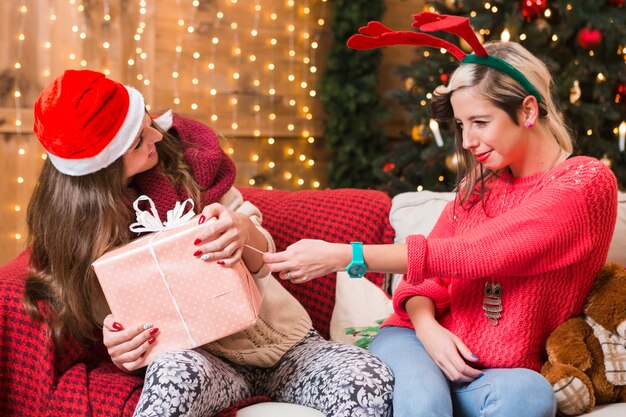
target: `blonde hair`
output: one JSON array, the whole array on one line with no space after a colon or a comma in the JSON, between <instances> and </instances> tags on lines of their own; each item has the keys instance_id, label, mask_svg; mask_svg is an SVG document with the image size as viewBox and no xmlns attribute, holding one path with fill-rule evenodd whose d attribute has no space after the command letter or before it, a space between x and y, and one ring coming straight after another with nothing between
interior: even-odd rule
<instances>
[{"instance_id":1,"label":"blonde hair","mask_svg":"<svg viewBox=\"0 0 626 417\"><path fill-rule=\"evenodd\" d=\"M452 73L447 86L441 85L435 89L431 105L434 118L439 121L449 121L454 115L450 99L453 92L465 88L474 88L478 94L506 112L514 123L518 125L518 113L525 98L531 94L505 73L491 67L477 64L462 64ZM571 131L563 124L562 113L553 100L552 95L554 84L550 72L544 63L519 44L512 42L502 42L498 41L484 44L488 53L507 62L523 74L539 93L541 98L539 105L539 122L544 124L562 149L569 153L573 152L573 142ZM456 188L462 204L468 201L478 182L482 182L481 197L484 193L484 181L495 173L488 170L483 170L482 165L478 164L470 151L463 149L461 133L457 130L455 134L456 151L459 163Z\"/></svg>"},{"instance_id":2,"label":"blonde hair","mask_svg":"<svg viewBox=\"0 0 626 417\"><path fill-rule=\"evenodd\" d=\"M56 346L60 347L64 337L69 335L85 345L98 337L96 330L101 319L109 312L107 304L91 264L108 250L124 244L133 239L128 227L132 222L132 202L136 195L125 179L123 159L120 157L109 166L94 173L82 176L68 176L58 171L48 159L44 164L27 210L27 221L29 232L28 242L31 248L29 277L26 282L24 305L30 316L46 322ZM162 131L163 140L155 144L159 157L158 169L175 185L183 186L196 205L200 206L202 193L183 157L180 140ZM52 314L45 314L40 310L39 301L48 302L52 309Z\"/></svg>"}]
</instances>

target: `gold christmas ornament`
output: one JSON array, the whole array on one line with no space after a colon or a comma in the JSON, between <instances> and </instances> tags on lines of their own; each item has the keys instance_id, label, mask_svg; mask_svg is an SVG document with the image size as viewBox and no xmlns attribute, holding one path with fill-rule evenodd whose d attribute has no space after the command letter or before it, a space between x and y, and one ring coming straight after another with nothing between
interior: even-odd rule
<instances>
[{"instance_id":1,"label":"gold christmas ornament","mask_svg":"<svg viewBox=\"0 0 626 417\"><path fill-rule=\"evenodd\" d=\"M569 100L571 104L575 103L580 99L581 95L581 91L578 80L575 80L570 90Z\"/></svg>"},{"instance_id":2,"label":"gold christmas ornament","mask_svg":"<svg viewBox=\"0 0 626 417\"><path fill-rule=\"evenodd\" d=\"M412 89L415 83L414 79L411 77L405 79L404 84L406 90L409 91Z\"/></svg>"},{"instance_id":3,"label":"gold christmas ornament","mask_svg":"<svg viewBox=\"0 0 626 417\"><path fill-rule=\"evenodd\" d=\"M457 172L459 167L458 157L457 157L456 153L452 153L454 154L448 155L446 156L444 161L445 163L446 168L452 172Z\"/></svg>"},{"instance_id":4,"label":"gold christmas ornament","mask_svg":"<svg viewBox=\"0 0 626 417\"><path fill-rule=\"evenodd\" d=\"M424 124L419 124L421 125L415 125L413 126L411 136L413 141L423 144L424 144L428 141L428 137L427 136L423 134Z\"/></svg>"},{"instance_id":5,"label":"gold christmas ornament","mask_svg":"<svg viewBox=\"0 0 626 417\"><path fill-rule=\"evenodd\" d=\"M610 168L612 164L612 162L608 155L604 154L600 161L601 162L606 165L606 166Z\"/></svg>"},{"instance_id":6,"label":"gold christmas ornament","mask_svg":"<svg viewBox=\"0 0 626 417\"><path fill-rule=\"evenodd\" d=\"M540 18L536 19L534 24L536 28L540 30L541 31L546 31L550 29L550 24L543 18Z\"/></svg>"},{"instance_id":7,"label":"gold christmas ornament","mask_svg":"<svg viewBox=\"0 0 626 417\"><path fill-rule=\"evenodd\" d=\"M461 0L445 0L445 3L446 7L454 11L459 11L463 6L463 1Z\"/></svg>"}]
</instances>

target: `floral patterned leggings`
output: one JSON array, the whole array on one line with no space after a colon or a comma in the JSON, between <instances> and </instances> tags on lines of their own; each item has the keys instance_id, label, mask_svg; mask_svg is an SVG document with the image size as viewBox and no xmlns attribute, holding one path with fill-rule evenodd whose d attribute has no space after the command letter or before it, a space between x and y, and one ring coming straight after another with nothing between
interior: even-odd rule
<instances>
[{"instance_id":1,"label":"floral patterned leggings","mask_svg":"<svg viewBox=\"0 0 626 417\"><path fill-rule=\"evenodd\" d=\"M317 409L329 417L350 416L384 417L391 416L392 393L394 380L391 371L376 357L359 347L326 341L313 330L308 335L290 349L273 368L264 368L236 365L218 358L202 350L185 350L172 352L162 355L150 364L146 371L144 387L134 417L163 416L210 416L245 398L262 395L271 397L274 401L294 403Z\"/></svg>"}]
</instances>

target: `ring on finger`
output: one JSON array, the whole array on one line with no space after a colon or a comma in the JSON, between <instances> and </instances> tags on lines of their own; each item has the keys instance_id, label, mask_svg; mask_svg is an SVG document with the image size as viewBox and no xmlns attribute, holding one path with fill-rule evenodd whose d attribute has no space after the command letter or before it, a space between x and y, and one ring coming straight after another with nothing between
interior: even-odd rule
<instances>
[{"instance_id":1,"label":"ring on finger","mask_svg":"<svg viewBox=\"0 0 626 417\"><path fill-rule=\"evenodd\" d=\"M288 271L286 275L286 276L288 280L292 280L292 277L290 271Z\"/></svg>"},{"instance_id":2,"label":"ring on finger","mask_svg":"<svg viewBox=\"0 0 626 417\"><path fill-rule=\"evenodd\" d=\"M200 256L200 259L203 261L207 261L209 259L209 255L207 254L202 254L204 255Z\"/></svg>"}]
</instances>

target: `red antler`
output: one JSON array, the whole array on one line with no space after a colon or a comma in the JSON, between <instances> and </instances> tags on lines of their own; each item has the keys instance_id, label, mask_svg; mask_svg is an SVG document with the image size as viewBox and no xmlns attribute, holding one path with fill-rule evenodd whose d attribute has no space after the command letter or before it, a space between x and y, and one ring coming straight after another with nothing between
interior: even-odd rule
<instances>
[{"instance_id":1,"label":"red antler","mask_svg":"<svg viewBox=\"0 0 626 417\"><path fill-rule=\"evenodd\" d=\"M471 47L474 52L477 56L489 56L470 25L468 18L464 17L448 15L443 15L427 12L422 12L413 16L414 21L412 26L426 32L443 31L454 34L465 40Z\"/></svg>"},{"instance_id":2,"label":"red antler","mask_svg":"<svg viewBox=\"0 0 626 417\"><path fill-rule=\"evenodd\" d=\"M348 47L361 50L400 44L443 48L452 54L460 61L467 55L456 46L447 41L428 34L409 31L395 31L376 21L372 21L366 26L359 28L359 33L350 37L347 42ZM484 56L488 55L469 24L469 19L457 16L441 15L433 13L425 12L413 15L414 21L413 26L428 32L442 30L456 35L466 40L473 49L477 55Z\"/></svg>"}]
</instances>

